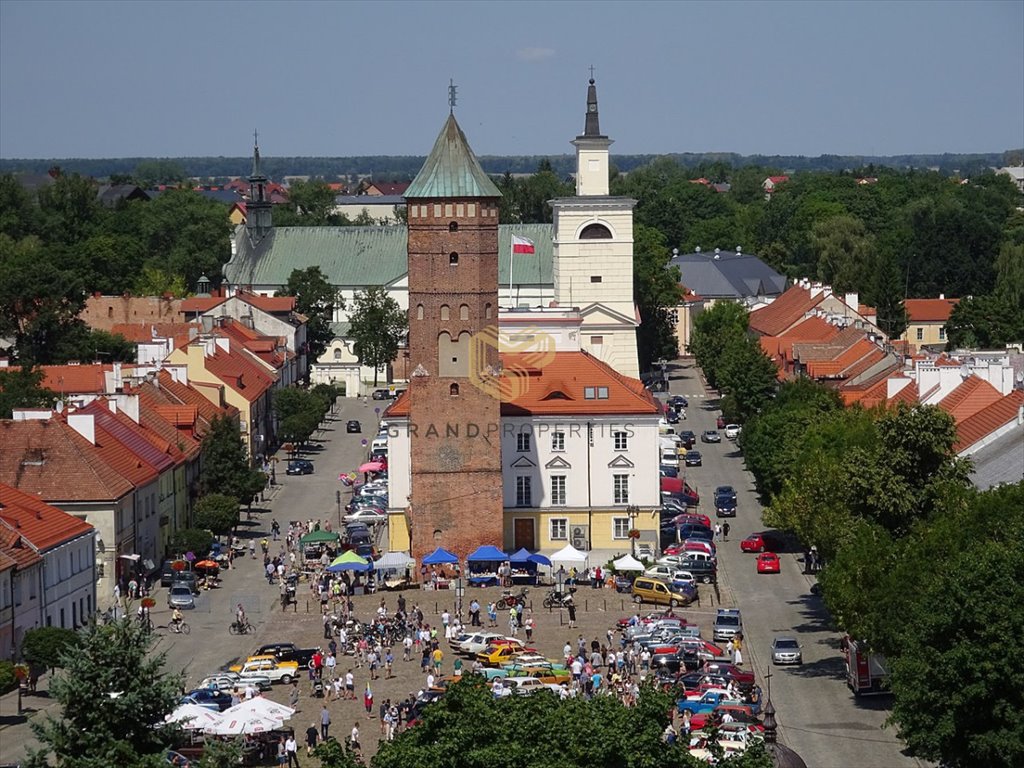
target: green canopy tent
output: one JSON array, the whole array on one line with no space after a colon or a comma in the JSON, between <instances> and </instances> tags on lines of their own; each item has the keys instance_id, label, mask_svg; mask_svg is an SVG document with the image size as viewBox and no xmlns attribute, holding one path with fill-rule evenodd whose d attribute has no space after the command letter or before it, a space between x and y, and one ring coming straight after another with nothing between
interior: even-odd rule
<instances>
[{"instance_id":1,"label":"green canopy tent","mask_svg":"<svg viewBox=\"0 0 1024 768\"><path fill-rule=\"evenodd\" d=\"M331 543L336 543L340 537L338 533L324 530L317 530L302 536L299 543L303 546L312 544Z\"/></svg>"}]
</instances>

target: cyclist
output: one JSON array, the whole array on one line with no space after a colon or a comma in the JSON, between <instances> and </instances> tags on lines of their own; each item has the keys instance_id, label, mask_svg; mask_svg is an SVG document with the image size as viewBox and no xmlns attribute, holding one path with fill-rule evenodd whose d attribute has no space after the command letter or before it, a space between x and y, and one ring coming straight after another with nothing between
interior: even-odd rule
<instances>
[{"instance_id":1,"label":"cyclist","mask_svg":"<svg viewBox=\"0 0 1024 768\"><path fill-rule=\"evenodd\" d=\"M181 626L183 622L183 615L179 607L175 607L172 613L171 621L173 626L173 631L180 633L181 631Z\"/></svg>"},{"instance_id":2,"label":"cyclist","mask_svg":"<svg viewBox=\"0 0 1024 768\"><path fill-rule=\"evenodd\" d=\"M247 620L244 608L240 602L236 609L236 620L237 626L240 632L244 631L247 624Z\"/></svg>"}]
</instances>

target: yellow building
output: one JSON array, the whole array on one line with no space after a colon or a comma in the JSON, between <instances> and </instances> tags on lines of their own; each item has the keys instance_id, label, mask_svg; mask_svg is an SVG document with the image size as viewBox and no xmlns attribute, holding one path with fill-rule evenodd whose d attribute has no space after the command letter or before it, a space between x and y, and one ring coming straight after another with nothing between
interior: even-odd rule
<instances>
[{"instance_id":1,"label":"yellow building","mask_svg":"<svg viewBox=\"0 0 1024 768\"><path fill-rule=\"evenodd\" d=\"M929 346L946 346L946 325L953 309L960 299L946 299L941 293L938 299L907 299L904 303L908 324L901 339L918 348Z\"/></svg>"}]
</instances>

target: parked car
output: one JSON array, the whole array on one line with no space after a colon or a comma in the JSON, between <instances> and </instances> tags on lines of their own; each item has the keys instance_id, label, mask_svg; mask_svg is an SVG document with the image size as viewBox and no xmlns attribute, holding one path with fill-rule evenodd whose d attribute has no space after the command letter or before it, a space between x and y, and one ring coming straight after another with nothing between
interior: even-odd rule
<instances>
[{"instance_id":1,"label":"parked car","mask_svg":"<svg viewBox=\"0 0 1024 768\"><path fill-rule=\"evenodd\" d=\"M263 656L268 655L273 656L280 662L297 662L299 669L307 669L317 648L300 649L293 643L272 643L263 645L254 652L253 656Z\"/></svg>"},{"instance_id":2,"label":"parked car","mask_svg":"<svg viewBox=\"0 0 1024 768\"><path fill-rule=\"evenodd\" d=\"M644 602L664 604L674 607L689 605L693 598L681 589L672 586L660 580L644 576L634 580L632 587L633 602L640 603Z\"/></svg>"},{"instance_id":3,"label":"parked car","mask_svg":"<svg viewBox=\"0 0 1024 768\"><path fill-rule=\"evenodd\" d=\"M222 712L231 706L231 695L214 688L199 688L189 692L179 700L179 704L191 703L205 708L215 712Z\"/></svg>"},{"instance_id":4,"label":"parked car","mask_svg":"<svg viewBox=\"0 0 1024 768\"><path fill-rule=\"evenodd\" d=\"M661 464L659 469L661 477L666 477L677 478L679 475L679 470L678 466L674 466Z\"/></svg>"},{"instance_id":5,"label":"parked car","mask_svg":"<svg viewBox=\"0 0 1024 768\"><path fill-rule=\"evenodd\" d=\"M740 609L718 609L713 626L713 640L726 641L737 635L741 635L743 631L743 627Z\"/></svg>"},{"instance_id":6,"label":"parked car","mask_svg":"<svg viewBox=\"0 0 1024 768\"><path fill-rule=\"evenodd\" d=\"M672 397L668 400L668 404L674 408L684 408L688 407L688 402L687 398L677 395Z\"/></svg>"},{"instance_id":7,"label":"parked car","mask_svg":"<svg viewBox=\"0 0 1024 768\"><path fill-rule=\"evenodd\" d=\"M696 436L692 430L684 430L678 433L682 446L687 449L691 448L696 441Z\"/></svg>"},{"instance_id":8,"label":"parked car","mask_svg":"<svg viewBox=\"0 0 1024 768\"><path fill-rule=\"evenodd\" d=\"M190 568L188 561L184 560L177 561L172 559L168 559L163 562L161 570L160 585L165 588L170 587L173 582L181 580L180 575ZM177 571L175 568L175 563L180 563Z\"/></svg>"},{"instance_id":9,"label":"parked car","mask_svg":"<svg viewBox=\"0 0 1024 768\"><path fill-rule=\"evenodd\" d=\"M772 641L771 647L773 664L779 665L784 664L802 664L802 653L801 646L795 638L787 636L776 636Z\"/></svg>"},{"instance_id":10,"label":"parked car","mask_svg":"<svg viewBox=\"0 0 1024 768\"><path fill-rule=\"evenodd\" d=\"M380 512L378 508L362 507L343 517L346 522L364 522L370 525L374 525L386 522L388 516Z\"/></svg>"},{"instance_id":11,"label":"parked car","mask_svg":"<svg viewBox=\"0 0 1024 768\"><path fill-rule=\"evenodd\" d=\"M262 691L270 690L272 684L269 677L253 675L249 675L243 680L237 673L223 672L204 678L196 688L210 688L226 692L230 692L236 688L243 687L247 684L253 685Z\"/></svg>"},{"instance_id":12,"label":"parked car","mask_svg":"<svg viewBox=\"0 0 1024 768\"><path fill-rule=\"evenodd\" d=\"M314 467L311 461L303 459L295 459L288 462L286 470L286 475L303 475L312 474L314 471Z\"/></svg>"},{"instance_id":13,"label":"parked car","mask_svg":"<svg viewBox=\"0 0 1024 768\"><path fill-rule=\"evenodd\" d=\"M498 633L481 632L471 635L468 639L461 641L458 648L458 652L464 654L472 656L484 650L494 641L504 636Z\"/></svg>"},{"instance_id":14,"label":"parked car","mask_svg":"<svg viewBox=\"0 0 1024 768\"><path fill-rule=\"evenodd\" d=\"M716 515L719 517L735 517L737 512L737 495L735 490L730 486L719 486L714 492Z\"/></svg>"},{"instance_id":15,"label":"parked car","mask_svg":"<svg viewBox=\"0 0 1024 768\"><path fill-rule=\"evenodd\" d=\"M269 677L273 681L288 685L293 680L298 679L298 663L294 661L280 662L272 655L250 656L244 663L231 666L228 671L238 673L241 680L245 680L248 676L253 675Z\"/></svg>"},{"instance_id":16,"label":"parked car","mask_svg":"<svg viewBox=\"0 0 1024 768\"><path fill-rule=\"evenodd\" d=\"M721 434L715 430L706 430L702 432L701 441L707 443L721 443Z\"/></svg>"},{"instance_id":17,"label":"parked car","mask_svg":"<svg viewBox=\"0 0 1024 768\"><path fill-rule=\"evenodd\" d=\"M394 396L392 392L388 389L375 389L371 396L373 400L385 400L392 399Z\"/></svg>"},{"instance_id":18,"label":"parked car","mask_svg":"<svg viewBox=\"0 0 1024 768\"><path fill-rule=\"evenodd\" d=\"M758 574L777 574L781 572L781 563L777 554L769 552L765 552L758 555L756 560L757 570Z\"/></svg>"},{"instance_id":19,"label":"parked car","mask_svg":"<svg viewBox=\"0 0 1024 768\"><path fill-rule=\"evenodd\" d=\"M685 453L684 460L686 466L702 466L702 456L700 452L696 450L690 450Z\"/></svg>"},{"instance_id":20,"label":"parked car","mask_svg":"<svg viewBox=\"0 0 1024 768\"><path fill-rule=\"evenodd\" d=\"M724 433L727 439L733 440L737 439L740 433L742 428L738 425L734 424L727 424L724 430Z\"/></svg>"},{"instance_id":21,"label":"parked car","mask_svg":"<svg viewBox=\"0 0 1024 768\"><path fill-rule=\"evenodd\" d=\"M168 608L175 608L190 609L195 607L195 599L191 588L189 584L182 582L174 582L170 587L168 593Z\"/></svg>"},{"instance_id":22,"label":"parked car","mask_svg":"<svg viewBox=\"0 0 1024 768\"><path fill-rule=\"evenodd\" d=\"M346 433L361 433L361 423L357 420L348 420L346 424Z\"/></svg>"},{"instance_id":23,"label":"parked car","mask_svg":"<svg viewBox=\"0 0 1024 768\"><path fill-rule=\"evenodd\" d=\"M679 415L675 410L671 409L667 409L665 412L665 419L668 423L673 425L679 423L680 419Z\"/></svg>"}]
</instances>

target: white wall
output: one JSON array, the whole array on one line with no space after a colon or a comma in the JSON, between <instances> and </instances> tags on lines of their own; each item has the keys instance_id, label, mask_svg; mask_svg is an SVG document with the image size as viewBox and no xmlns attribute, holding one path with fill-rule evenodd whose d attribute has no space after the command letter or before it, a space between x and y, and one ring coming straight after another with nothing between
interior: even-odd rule
<instances>
[{"instance_id":1,"label":"white wall","mask_svg":"<svg viewBox=\"0 0 1024 768\"><path fill-rule=\"evenodd\" d=\"M43 625L70 628L82 626L97 607L96 584L94 577L95 547L95 533L91 532L46 551L44 555L44 593Z\"/></svg>"}]
</instances>

